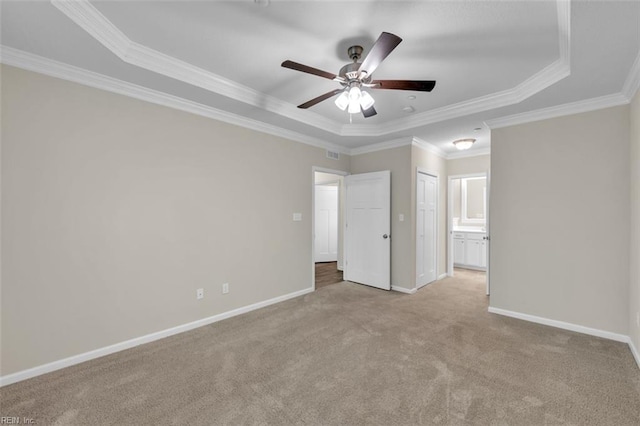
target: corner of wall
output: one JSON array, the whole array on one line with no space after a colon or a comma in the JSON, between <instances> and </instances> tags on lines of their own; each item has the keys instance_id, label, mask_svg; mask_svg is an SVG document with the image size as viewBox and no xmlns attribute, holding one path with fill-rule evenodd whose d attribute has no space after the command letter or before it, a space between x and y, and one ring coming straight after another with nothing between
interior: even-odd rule
<instances>
[{"instance_id":1,"label":"corner of wall","mask_svg":"<svg viewBox=\"0 0 640 426\"><path fill-rule=\"evenodd\" d=\"M630 239L629 256L630 260L629 301L629 336L631 349L640 368L640 356L638 352L640 348L640 228L640 91L637 91L631 101L629 112L630 116L630 130L629 134L630 140L630 211Z\"/></svg>"}]
</instances>

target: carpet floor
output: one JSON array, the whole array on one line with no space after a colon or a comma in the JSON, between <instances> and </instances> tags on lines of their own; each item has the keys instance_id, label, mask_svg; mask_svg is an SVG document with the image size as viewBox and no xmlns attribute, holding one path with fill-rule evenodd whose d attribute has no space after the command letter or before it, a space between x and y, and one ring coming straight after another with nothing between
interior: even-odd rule
<instances>
[{"instance_id":1,"label":"carpet floor","mask_svg":"<svg viewBox=\"0 0 640 426\"><path fill-rule=\"evenodd\" d=\"M32 417L38 424L73 425L215 425L219 424L394 425L429 424L464 425L640 425L640 373L626 344L521 321L488 313L483 274L460 270L454 278L443 279L411 295L389 292L349 283L324 287L314 293L168 338L5 387L0 389L1 415Z\"/></svg>"}]
</instances>

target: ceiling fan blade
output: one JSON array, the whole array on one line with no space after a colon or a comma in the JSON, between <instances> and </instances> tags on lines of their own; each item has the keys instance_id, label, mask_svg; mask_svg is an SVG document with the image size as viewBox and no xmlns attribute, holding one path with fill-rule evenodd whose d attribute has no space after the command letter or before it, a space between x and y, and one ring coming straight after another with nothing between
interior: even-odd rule
<instances>
[{"instance_id":1,"label":"ceiling fan blade","mask_svg":"<svg viewBox=\"0 0 640 426\"><path fill-rule=\"evenodd\" d=\"M401 38L393 34L385 32L382 32L380 36L374 44L370 51L359 67L360 73L365 72L366 76L370 76L380 64L397 46L402 40Z\"/></svg>"},{"instance_id":2,"label":"ceiling fan blade","mask_svg":"<svg viewBox=\"0 0 640 426\"><path fill-rule=\"evenodd\" d=\"M328 92L324 94L306 102L298 106L298 108L306 109L334 96L339 93L343 92L345 90L341 88L342 89L336 89L330 92Z\"/></svg>"},{"instance_id":3,"label":"ceiling fan blade","mask_svg":"<svg viewBox=\"0 0 640 426\"><path fill-rule=\"evenodd\" d=\"M315 75L326 78L332 80L336 79L337 75L324 71L308 66L288 60L286 60L280 65L283 67L303 72Z\"/></svg>"},{"instance_id":4,"label":"ceiling fan blade","mask_svg":"<svg viewBox=\"0 0 640 426\"><path fill-rule=\"evenodd\" d=\"M367 118L374 116L378 113L372 105L370 108L366 109L366 110L361 108L362 112L364 117Z\"/></svg>"},{"instance_id":5,"label":"ceiling fan blade","mask_svg":"<svg viewBox=\"0 0 640 426\"><path fill-rule=\"evenodd\" d=\"M435 86L436 82L437 81L429 80L374 80L368 85L374 89L382 89L401 90L422 91L431 92Z\"/></svg>"}]
</instances>

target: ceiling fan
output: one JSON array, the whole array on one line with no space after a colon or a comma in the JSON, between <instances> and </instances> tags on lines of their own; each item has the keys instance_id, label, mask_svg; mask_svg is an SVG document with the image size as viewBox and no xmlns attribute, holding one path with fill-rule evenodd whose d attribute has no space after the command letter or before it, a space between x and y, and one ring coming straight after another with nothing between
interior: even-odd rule
<instances>
[{"instance_id":1,"label":"ceiling fan","mask_svg":"<svg viewBox=\"0 0 640 426\"><path fill-rule=\"evenodd\" d=\"M364 49L357 45L349 47L348 54L353 62L342 67L338 75L288 60L284 61L281 66L287 68L315 75L339 82L342 87L321 95L298 106L298 108L306 109L336 95L341 94L335 101L336 105L343 110L347 109L350 114L362 112L365 118L371 117L377 114L373 105L375 101L363 88L396 90L422 91L429 92L435 87L435 81L431 80L372 80L371 75L384 59L398 46L402 39L396 35L383 31L368 54L362 62L358 62Z\"/></svg>"}]
</instances>

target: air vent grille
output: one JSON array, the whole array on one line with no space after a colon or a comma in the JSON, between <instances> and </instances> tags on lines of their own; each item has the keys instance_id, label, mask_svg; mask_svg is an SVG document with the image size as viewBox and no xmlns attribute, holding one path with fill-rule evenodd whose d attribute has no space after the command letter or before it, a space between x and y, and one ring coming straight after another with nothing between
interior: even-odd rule
<instances>
[{"instance_id":1,"label":"air vent grille","mask_svg":"<svg viewBox=\"0 0 640 426\"><path fill-rule=\"evenodd\" d=\"M327 149L326 154L327 158L338 160L339 160L340 156L339 152L336 152L328 150Z\"/></svg>"}]
</instances>

